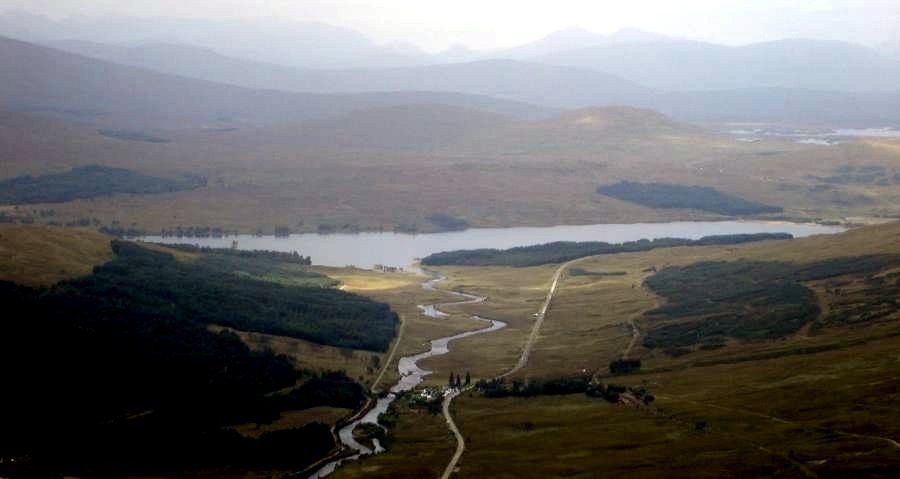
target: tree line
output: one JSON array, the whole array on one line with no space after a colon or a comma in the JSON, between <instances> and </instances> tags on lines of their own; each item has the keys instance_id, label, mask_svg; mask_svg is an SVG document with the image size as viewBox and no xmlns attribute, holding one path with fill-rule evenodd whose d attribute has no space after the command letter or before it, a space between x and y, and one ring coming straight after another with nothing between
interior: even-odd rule
<instances>
[{"instance_id":1,"label":"tree line","mask_svg":"<svg viewBox=\"0 0 900 479\"><path fill-rule=\"evenodd\" d=\"M327 454L334 446L328 425L318 424L264 434L258 439L247 438L224 426L247 423L266 423L278 418L281 411L319 406L357 408L365 399L364 389L341 372L314 374L298 371L287 358L267 351L251 351L233 332L212 333L203 322L183 313L170 301L177 301L175 292L159 283L146 284L140 292L132 290L140 285L113 281L101 270L89 278L68 281L40 290L0 281L0 299L7 314L0 324L0 376L3 382L4 407L0 411L0 458L23 457L18 463L0 462L0 475L7 477L53 477L67 475L94 477L170 473L176 470L225 467L301 469ZM160 258L118 246L115 251L129 260L113 265L126 272L138 262L152 264ZM196 295L210 293L194 289Z\"/></svg>"},{"instance_id":2,"label":"tree line","mask_svg":"<svg viewBox=\"0 0 900 479\"><path fill-rule=\"evenodd\" d=\"M780 207L767 205L721 192L713 188L698 186L691 186L663 183L643 183L623 181L615 184L599 186L597 192L610 197L652 208L675 209L694 209L729 216L755 215L769 213L779 213L784 210Z\"/></svg>"},{"instance_id":3,"label":"tree line","mask_svg":"<svg viewBox=\"0 0 900 479\"><path fill-rule=\"evenodd\" d=\"M650 240L644 239L616 244L601 242L555 242L538 245L517 247L503 250L491 249L459 250L435 253L423 258L421 262L424 265L502 266L523 267L557 263L588 256L646 251L659 248L686 246L728 245L767 240L778 240L793 239L792 235L785 233L757 233L750 234L715 235L703 237L697 240L678 238L661 238Z\"/></svg>"},{"instance_id":4,"label":"tree line","mask_svg":"<svg viewBox=\"0 0 900 479\"><path fill-rule=\"evenodd\" d=\"M225 248L216 248L183 243L181 244L165 244L164 247L192 253L200 253L206 255L219 255L270 261L281 263L288 263L308 266L312 264L310 256L303 256L296 251L290 252L263 250L245 250Z\"/></svg>"},{"instance_id":5,"label":"tree line","mask_svg":"<svg viewBox=\"0 0 900 479\"><path fill-rule=\"evenodd\" d=\"M376 351L385 351L394 335L398 320L397 315L386 305L358 295L330 288L289 286L280 283L259 280L210 264L215 258L192 262L179 262L168 253L146 249L134 243L114 239L112 246L117 257L113 261L95 268L92 275L66 283L66 287L77 288L81 293L101 296L112 294L141 311L161 312L199 323L220 325L242 330L293 337L333 346Z\"/></svg>"},{"instance_id":6,"label":"tree line","mask_svg":"<svg viewBox=\"0 0 900 479\"><path fill-rule=\"evenodd\" d=\"M765 262L761 261L701 262L682 267L667 267L648 278L644 283L653 291L666 299L666 304L647 313L647 317L653 319L653 327L644 334L644 345L649 348L661 348L674 355L684 354L697 345L708 348L719 347L727 337L746 341L782 338L797 331L806 324L818 317L821 312L814 292L802 283L847 275L869 275L893 265L900 264L900 255L875 255L871 256L837 258L808 263Z\"/></svg>"},{"instance_id":7,"label":"tree line","mask_svg":"<svg viewBox=\"0 0 900 479\"><path fill-rule=\"evenodd\" d=\"M593 381L590 374L544 378L516 379L508 383L505 378L499 378L480 380L476 383L476 389L486 397L494 398L513 397L526 397L580 394L600 398L612 403L618 403L621 394L628 393L645 403L651 403L655 398L642 387L633 387L616 384L609 384Z\"/></svg>"},{"instance_id":8,"label":"tree line","mask_svg":"<svg viewBox=\"0 0 900 479\"><path fill-rule=\"evenodd\" d=\"M67 172L38 176L22 176L0 181L0 204L60 203L80 199L107 196L119 193L144 194L156 194L193 189L206 186L207 182L206 178L194 175L186 175L178 179L169 179L146 175L122 168L115 168L98 165L89 165L74 168Z\"/></svg>"}]
</instances>

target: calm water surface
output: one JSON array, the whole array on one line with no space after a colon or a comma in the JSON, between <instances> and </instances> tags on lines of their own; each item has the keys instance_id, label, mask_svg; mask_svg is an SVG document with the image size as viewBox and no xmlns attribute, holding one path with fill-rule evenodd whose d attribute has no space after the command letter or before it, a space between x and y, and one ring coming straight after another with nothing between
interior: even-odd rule
<instances>
[{"instance_id":1,"label":"calm water surface","mask_svg":"<svg viewBox=\"0 0 900 479\"><path fill-rule=\"evenodd\" d=\"M349 265L368 268L375 264L405 267L412 265L417 259L437 252L461 249L492 248L500 249L559 241L601 241L612 243L667 237L697 239L704 236L745 233L784 232L799 237L821 234L830 234L844 231L842 227L782 222L723 221L719 222L685 222L585 225L569 226L497 228L475 228L462 231L427 234L383 233L372 232L351 234L296 234L285 237L242 235L219 238L188 238L148 236L139 239L151 242L197 244L203 246L228 248L235 239L240 249L296 252L310 257L315 265L341 267Z\"/></svg>"}]
</instances>

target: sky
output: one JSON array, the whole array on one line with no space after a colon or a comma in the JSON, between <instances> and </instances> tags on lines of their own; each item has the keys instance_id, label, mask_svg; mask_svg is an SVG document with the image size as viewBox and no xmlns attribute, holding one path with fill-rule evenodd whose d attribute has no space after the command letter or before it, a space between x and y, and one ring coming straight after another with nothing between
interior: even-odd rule
<instances>
[{"instance_id":1,"label":"sky","mask_svg":"<svg viewBox=\"0 0 900 479\"><path fill-rule=\"evenodd\" d=\"M408 42L430 51L437 51L458 44L478 49L504 48L532 41L562 28L579 27L598 33L609 33L627 27L692 39L735 45L786 38L807 38L850 41L873 46L885 42L900 42L900 0L511 0L183 0L0 0L0 11L21 10L50 16L56 19L75 14L94 16L112 15L227 18L240 17L275 17L304 21L317 21L360 31L378 43Z\"/></svg>"}]
</instances>

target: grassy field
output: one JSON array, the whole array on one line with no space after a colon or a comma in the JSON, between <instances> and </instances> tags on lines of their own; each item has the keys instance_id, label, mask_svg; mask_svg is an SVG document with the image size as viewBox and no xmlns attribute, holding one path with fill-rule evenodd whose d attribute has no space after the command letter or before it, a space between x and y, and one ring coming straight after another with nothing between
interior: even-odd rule
<instances>
[{"instance_id":1,"label":"grassy field","mask_svg":"<svg viewBox=\"0 0 900 479\"><path fill-rule=\"evenodd\" d=\"M896 382L900 377L900 327L898 310L866 323L828 324L817 330L806 328L780 341L729 342L723 347L674 357L636 342L629 356L642 359L642 372L609 378L608 363L622 356L633 340L632 322L643 332L656 325L643 314L663 301L641 284L654 270L704 261L771 261L808 262L840 257L900 252L900 222L852 230L841 235L726 246L684 247L588 258L574 266L586 272L621 272L625 275L576 274L563 277L529 361L516 377L546 377L593 371L600 380L647 388L657 399L647 408L637 409L583 396L489 399L466 393L454 402L454 414L468 446L460 464L459 477L591 477L622 474L657 478L662 470L670 477L735 477L758 476L805 477L889 477L900 465ZM424 350L428 340L484 326L468 318L472 313L509 322L507 329L451 343L451 354L430 359L421 366L434 371L425 383L443 385L450 372L471 372L474 380L505 372L516 362L558 265L529 268L453 267L437 268L451 278L439 287L487 296L486 303L443 308L452 314L447 320L424 317L416 305L454 301L452 296L420 287L424 277L410 273L390 274L354 269L312 268L340 282L339 287L389 303L404 323L387 354L345 350L276 336L238 333L253 348L267 347L293 357L299 367L317 370L342 369L368 387L385 388L396 381L396 361L400 356ZM0 242L14 261L4 263L3 279L34 278L35 285L89 273L91 267L111 259L108 236L84 230L4 225L0 229ZM398 401L398 412L387 443L391 452L340 468L334 477L431 477L440 474L455 445L441 418ZM869 278L838 278L839 283L822 281L809 284L829 312L848 298L864 297ZM238 431L251 436L273 429L296 427L318 419L332 423L350 411L332 408L286 412L270 426L243 425Z\"/></svg>"},{"instance_id":2,"label":"grassy field","mask_svg":"<svg viewBox=\"0 0 900 479\"><path fill-rule=\"evenodd\" d=\"M425 316L417 306L446 302L458 301L458 298L440 291L427 291L420 286L428 277L411 273L389 274L356 269L334 268L314 268L340 281L345 290L365 295L388 304L399 314L403 322L401 336L395 340L396 352L377 387L385 389L398 380L396 364L400 357L428 350L430 340L466 331L484 327L483 323L470 319L470 314L461 307L447 307L446 312L451 313L449 317L436 319ZM443 369L437 369L434 374L426 379L426 384L443 384L446 380ZM424 362L425 369L431 369L431 363ZM450 348L456 349L455 342Z\"/></svg>"},{"instance_id":3,"label":"grassy field","mask_svg":"<svg viewBox=\"0 0 900 479\"><path fill-rule=\"evenodd\" d=\"M88 229L40 227L21 225L0 224L0 275L0 279L30 286L46 286L62 280L89 274L93 267L104 263L112 259L113 255L110 245L111 237Z\"/></svg>"},{"instance_id":4,"label":"grassy field","mask_svg":"<svg viewBox=\"0 0 900 479\"><path fill-rule=\"evenodd\" d=\"M391 428L391 434L384 444L390 453L365 458L357 462L350 463L340 468L332 475L335 479L358 478L401 478L406 479L439 477L447 461L452 454L455 447L442 416L430 414L426 409L409 407L407 400L399 399L393 408L396 412L396 421Z\"/></svg>"},{"instance_id":5,"label":"grassy field","mask_svg":"<svg viewBox=\"0 0 900 479\"><path fill-rule=\"evenodd\" d=\"M668 477L745 477L749 476L816 477L889 477L900 463L895 442L900 430L893 404L898 397L894 387L900 362L896 355L897 337L826 352L703 367L692 367L673 372L640 374L616 380L631 384L643 384L656 395L655 407L641 411L578 395L565 398L509 399L462 398L456 405L458 423L468 439L468 452L463 458L460 477L560 477L591 477L622 474L656 478L663 469ZM885 331L872 331L897 335L897 326Z\"/></svg>"},{"instance_id":6,"label":"grassy field","mask_svg":"<svg viewBox=\"0 0 900 479\"><path fill-rule=\"evenodd\" d=\"M316 422L322 422L326 424L334 424L343 418L348 416L354 412L349 409L339 408L327 406L319 406L301 410L287 411L281 413L279 418L271 423L267 424L258 424L254 423L246 424L232 428L244 436L257 438L263 434L269 432L298 428Z\"/></svg>"},{"instance_id":7,"label":"grassy field","mask_svg":"<svg viewBox=\"0 0 900 479\"><path fill-rule=\"evenodd\" d=\"M89 275L93 267L106 263L114 258L110 243L112 237L87 229L1 224L0 229L0 253L6 260L0 262L0 280L35 286L46 286L62 280ZM352 378L367 388L372 386L388 358L388 354L327 346L297 339L259 333L236 331L239 337L253 349L268 349L290 356L298 369L317 372L329 370L344 370ZM412 275L389 275L359 270L322 268L319 272L334 275L344 289L350 291L364 291L391 299L408 296L410 304L406 304L407 311L416 314L415 304L425 292L420 285L424 277ZM345 409L327 408L315 408L307 410L284 412L281 418L271 424L259 426L251 424L238 427L237 431L252 437L275 430L295 428L316 421L332 424L353 412ZM308 280L304 274L309 268L286 264L273 280L280 283L292 284ZM175 255L180 261L196 261L201 255L144 243L146 248ZM384 383L396 377L395 373L385 374ZM297 282L292 279L291 272L298 273ZM414 327L411 338L416 338L418 333ZM214 331L225 329L212 325ZM391 364L391 370L396 371L396 364Z\"/></svg>"},{"instance_id":8,"label":"grassy field","mask_svg":"<svg viewBox=\"0 0 900 479\"><path fill-rule=\"evenodd\" d=\"M207 226L250 233L285 226L295 231L315 231L322 225L341 231L392 229L405 224L427 232L436 228L427 218L438 212L464 219L473 226L510 226L708 219L718 216L689 210L657 210L596 194L596 186L621 181L652 181L712 187L729 194L785 208L784 217L860 222L900 216L900 185L896 180L899 142L862 140L828 147L775 142L743 143L687 127L630 133L626 129L606 129L570 115L543 122L520 124L470 135L438 147L389 150L362 145L305 141L303 125L229 131L173 131L170 143L127 142L105 137L92 130L24 115L0 114L0 138L7 147L0 179L29 174L58 173L78 165L103 164L172 179L187 173L208 178L207 188L156 195L127 195L3 209L6 213L64 224L81 220L157 232L165 228ZM844 167L885 167L885 177L873 182L827 180ZM53 210L53 216L40 217L39 210Z\"/></svg>"},{"instance_id":9,"label":"grassy field","mask_svg":"<svg viewBox=\"0 0 900 479\"><path fill-rule=\"evenodd\" d=\"M900 223L857 229L841 235L728 246L677 248L590 258L576 265L587 272L625 271L625 276L576 275L565 277L552 304L528 364L517 376L525 378L593 372L603 381L646 387L656 398L649 408L637 409L583 396L491 399L466 393L454 402L454 415L467 442L458 477L591 477L622 474L657 478L662 470L670 477L736 477L759 476L804 477L890 477L900 463L900 426L894 405L898 398L895 383L900 376L900 312L895 311L872 321L830 325L814 331L807 328L780 341L728 342L724 347L673 357L656 350L646 350L638 340L629 356L642 359L642 373L609 377L608 362L621 357L632 341L631 320L642 330L655 326L642 315L663 301L641 285L652 269L711 260L740 260L809 262L838 257L900 252ZM441 286L489 296L487 303L462 307L468 312L511 322L506 330L453 343L450 354L428 360L424 366L435 371L434 384L441 384L450 371L472 371L474 379L503 372L514 364L556 266L534 268L439 268L452 278ZM826 305L838 305L841 297L858 297L868 284L864 278L837 278L838 283L816 282L809 285ZM411 432L421 443L421 450L412 439L401 454L418 454L439 439L453 444L450 435L424 430ZM403 467L390 453L367 460L380 468ZM834 296L835 283L843 286L844 296Z\"/></svg>"},{"instance_id":10,"label":"grassy field","mask_svg":"<svg viewBox=\"0 0 900 479\"><path fill-rule=\"evenodd\" d=\"M328 370L344 370L348 376L366 386L370 385L377 373L373 366L372 356L378 357L380 361L383 354L373 352L347 348L340 348L289 337L252 332L239 331L218 326L211 326L210 329L214 331L229 330L238 334L242 341L255 350L269 349L278 354L283 354L291 358L295 366L299 369L305 369L318 372Z\"/></svg>"},{"instance_id":11,"label":"grassy field","mask_svg":"<svg viewBox=\"0 0 900 479\"><path fill-rule=\"evenodd\" d=\"M532 314L539 310L552 280L555 265L527 268L491 268L443 267L433 268L448 276L449 280L440 284L440 288L467 292L487 297L487 301L481 304L449 307L445 311L458 311L507 322L507 327L491 334L475 336L451 343L451 354L430 358L422 362L422 366L435 372L433 377L435 385L445 384L450 372L463 373L469 371L474 380L496 376L510 369L518 359L535 320Z\"/></svg>"}]
</instances>

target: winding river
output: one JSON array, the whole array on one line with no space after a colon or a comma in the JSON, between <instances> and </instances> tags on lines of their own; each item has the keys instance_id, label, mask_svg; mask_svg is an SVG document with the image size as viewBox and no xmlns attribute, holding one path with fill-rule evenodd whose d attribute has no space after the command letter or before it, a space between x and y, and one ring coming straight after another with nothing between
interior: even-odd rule
<instances>
[{"instance_id":1,"label":"winding river","mask_svg":"<svg viewBox=\"0 0 900 479\"><path fill-rule=\"evenodd\" d=\"M613 243L666 237L694 239L711 235L785 232L799 237L840 232L844 227L767 221L709 221L705 222L682 222L503 228L474 228L460 231L426 234L377 233L337 234L295 234L285 237L243 235L217 238L193 238L146 236L138 239L151 242L168 243L188 243L211 247L233 247L250 250L296 251L311 258L316 265L342 267L350 264L368 268L374 264L403 267L411 267L418 258L441 251L482 248L506 248L560 241L602 241ZM340 429L337 434L341 442L356 453L352 456L327 463L313 474L311 478L325 477L345 462L355 460L363 455L376 454L384 450L377 440L373 441L373 449L353 439L353 430L360 424L379 424L378 419L400 393L414 389L432 372L421 368L417 364L423 359L448 353L450 341L498 330L506 326L504 322L472 316L487 325L483 328L433 340L428 351L399 358L398 365L400 380L365 415ZM460 301L418 306L426 316L437 318L447 316L440 308L452 305L482 303L484 297L451 291ZM446 277L430 273L432 278L422 284L423 289L432 290ZM522 358L514 371L527 361L527 348Z\"/></svg>"},{"instance_id":2,"label":"winding river","mask_svg":"<svg viewBox=\"0 0 900 479\"><path fill-rule=\"evenodd\" d=\"M396 398L399 393L411 390L418 386L431 371L420 368L417 363L424 359L449 353L449 343L455 340L496 331L507 326L505 322L472 316L475 320L487 323L487 327L432 340L428 351L409 356L401 357L398 362L399 381L391 388L389 394L377 400L377 404L362 417L346 425L337 432L342 444L357 452L354 455L327 463L313 474L309 479L318 479L328 475L345 462L354 461L363 455L376 454L385 451L376 438L373 442L374 450L356 441L352 431L359 425L365 423L373 424L383 427L377 420ZM485 301L484 297L458 292L448 292L463 299L461 301L418 306L427 317L440 318L448 315L438 308L453 305L473 304ZM434 291L437 284L447 278L442 275L430 273L433 277L421 285L425 290Z\"/></svg>"}]
</instances>

